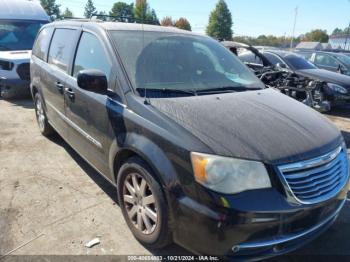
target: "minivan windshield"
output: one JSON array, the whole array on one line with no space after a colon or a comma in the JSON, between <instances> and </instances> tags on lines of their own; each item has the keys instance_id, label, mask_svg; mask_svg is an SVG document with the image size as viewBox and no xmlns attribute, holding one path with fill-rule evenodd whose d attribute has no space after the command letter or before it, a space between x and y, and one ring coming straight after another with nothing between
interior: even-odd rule
<instances>
[{"instance_id":1,"label":"minivan windshield","mask_svg":"<svg viewBox=\"0 0 350 262\"><path fill-rule=\"evenodd\" d=\"M166 32L140 31L112 31L110 32L131 82L136 90L141 91L145 89L165 93L172 91L179 93L179 90L184 95L189 95L201 92L214 93L253 90L265 88L263 83L241 62L223 46L211 38L187 34ZM139 92L141 96L143 92Z\"/></svg>"},{"instance_id":2,"label":"minivan windshield","mask_svg":"<svg viewBox=\"0 0 350 262\"><path fill-rule=\"evenodd\" d=\"M42 21L35 21L5 20L0 20L0 51L7 51L28 50L32 50L33 45L38 31L46 22Z\"/></svg>"}]
</instances>

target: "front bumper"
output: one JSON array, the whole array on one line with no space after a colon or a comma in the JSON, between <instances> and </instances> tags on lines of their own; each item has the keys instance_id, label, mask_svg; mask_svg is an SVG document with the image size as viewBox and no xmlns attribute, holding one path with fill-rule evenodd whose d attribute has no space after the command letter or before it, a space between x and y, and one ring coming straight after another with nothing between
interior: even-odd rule
<instances>
[{"instance_id":1,"label":"front bumper","mask_svg":"<svg viewBox=\"0 0 350 262\"><path fill-rule=\"evenodd\" d=\"M0 87L1 95L5 97L10 97L26 95L30 94L30 90L29 85L30 87L30 81L26 80L18 79L0 79Z\"/></svg>"},{"instance_id":2,"label":"front bumper","mask_svg":"<svg viewBox=\"0 0 350 262\"><path fill-rule=\"evenodd\" d=\"M331 102L332 106L336 106L343 105L350 103L350 94L345 94L339 93L327 87L325 89L325 93L327 97L327 99ZM349 91L347 92L350 92L350 89L348 89Z\"/></svg>"},{"instance_id":3,"label":"front bumper","mask_svg":"<svg viewBox=\"0 0 350 262\"><path fill-rule=\"evenodd\" d=\"M334 198L322 203L307 206L303 205L295 206L289 205L278 192L272 189L264 192L250 192L238 199L225 201L230 206L234 206L235 208L208 207L208 205L201 204L186 196L177 200L174 210L175 220L174 238L175 242L197 254L201 254L232 257L236 259L262 259L290 252L304 245L315 238L333 224L345 202L348 185Z\"/></svg>"},{"instance_id":4,"label":"front bumper","mask_svg":"<svg viewBox=\"0 0 350 262\"><path fill-rule=\"evenodd\" d=\"M269 240L253 242L242 243L238 245L232 247L232 252L230 252L232 256L244 258L248 256L253 256L257 259L262 259L267 258L273 256L281 255L292 251L302 246L311 241L328 229L334 223L345 203L345 199L334 212L333 214L332 214L322 222L302 232L295 234L291 234L270 239Z\"/></svg>"}]
</instances>

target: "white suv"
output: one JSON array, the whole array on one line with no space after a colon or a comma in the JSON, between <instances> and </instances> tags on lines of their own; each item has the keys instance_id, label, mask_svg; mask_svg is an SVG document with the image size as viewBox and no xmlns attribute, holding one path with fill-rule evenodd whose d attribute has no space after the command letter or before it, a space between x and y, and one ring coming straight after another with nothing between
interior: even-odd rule
<instances>
[{"instance_id":1,"label":"white suv","mask_svg":"<svg viewBox=\"0 0 350 262\"><path fill-rule=\"evenodd\" d=\"M27 0L14 0L10 1L6 0L0 0L0 86L0 95L4 98L10 98L19 95L29 93L30 73L29 66L31 54L31 50L38 31L42 25L49 22L49 18L39 3Z\"/></svg>"}]
</instances>

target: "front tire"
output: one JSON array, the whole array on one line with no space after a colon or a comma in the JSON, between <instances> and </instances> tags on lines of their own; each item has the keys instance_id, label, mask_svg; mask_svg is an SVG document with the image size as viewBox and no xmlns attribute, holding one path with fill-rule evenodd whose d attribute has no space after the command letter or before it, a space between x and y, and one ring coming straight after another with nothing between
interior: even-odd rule
<instances>
[{"instance_id":1,"label":"front tire","mask_svg":"<svg viewBox=\"0 0 350 262\"><path fill-rule=\"evenodd\" d=\"M41 132L41 134L47 137L48 137L55 133L54 130L50 124L49 125L48 119L45 112L43 104L43 100L40 94L38 93L36 93L34 99L35 109L36 117L40 132Z\"/></svg>"},{"instance_id":2,"label":"front tire","mask_svg":"<svg viewBox=\"0 0 350 262\"><path fill-rule=\"evenodd\" d=\"M169 225L169 216L168 209L165 198L160 185L155 179L151 170L143 160L137 157L133 157L123 164L119 171L117 184L118 186L118 199L125 220L136 239L144 245L151 248L161 248L170 244L172 240Z\"/></svg>"}]
</instances>

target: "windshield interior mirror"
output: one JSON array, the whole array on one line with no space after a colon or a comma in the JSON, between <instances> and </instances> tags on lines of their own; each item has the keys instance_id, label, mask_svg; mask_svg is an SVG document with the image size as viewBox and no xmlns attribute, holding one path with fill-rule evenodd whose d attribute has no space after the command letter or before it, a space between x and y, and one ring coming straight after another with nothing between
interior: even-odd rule
<instances>
[{"instance_id":1,"label":"windshield interior mirror","mask_svg":"<svg viewBox=\"0 0 350 262\"><path fill-rule=\"evenodd\" d=\"M99 70L91 69L89 70L84 70L80 71L77 77L77 83L80 88L89 91L101 94L105 94L107 93L108 85L107 78L105 74L101 71Z\"/></svg>"}]
</instances>

